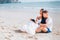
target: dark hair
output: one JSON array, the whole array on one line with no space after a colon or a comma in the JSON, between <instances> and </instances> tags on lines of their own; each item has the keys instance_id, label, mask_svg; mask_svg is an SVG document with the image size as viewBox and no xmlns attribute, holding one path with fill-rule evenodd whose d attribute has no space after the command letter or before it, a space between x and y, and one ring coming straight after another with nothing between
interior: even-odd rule
<instances>
[{"instance_id":1,"label":"dark hair","mask_svg":"<svg viewBox=\"0 0 60 40\"><path fill-rule=\"evenodd\" d=\"M44 10L43 13L48 13L48 11L46 10Z\"/></svg>"},{"instance_id":2,"label":"dark hair","mask_svg":"<svg viewBox=\"0 0 60 40\"><path fill-rule=\"evenodd\" d=\"M44 12L45 14L49 12L46 10L45 9L42 13L42 18L44 18L43 16Z\"/></svg>"},{"instance_id":3,"label":"dark hair","mask_svg":"<svg viewBox=\"0 0 60 40\"><path fill-rule=\"evenodd\" d=\"M40 9L43 11L45 9Z\"/></svg>"},{"instance_id":4,"label":"dark hair","mask_svg":"<svg viewBox=\"0 0 60 40\"><path fill-rule=\"evenodd\" d=\"M35 20L33 19L30 20L33 21L35 24Z\"/></svg>"}]
</instances>

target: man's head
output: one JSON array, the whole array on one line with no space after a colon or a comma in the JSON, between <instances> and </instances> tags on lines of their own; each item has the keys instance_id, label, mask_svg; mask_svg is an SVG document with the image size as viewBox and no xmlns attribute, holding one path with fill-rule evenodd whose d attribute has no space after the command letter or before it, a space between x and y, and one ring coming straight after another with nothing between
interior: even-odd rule
<instances>
[{"instance_id":1,"label":"man's head","mask_svg":"<svg viewBox=\"0 0 60 40\"><path fill-rule=\"evenodd\" d=\"M48 11L46 10L43 11L43 16L44 18L48 18Z\"/></svg>"}]
</instances>

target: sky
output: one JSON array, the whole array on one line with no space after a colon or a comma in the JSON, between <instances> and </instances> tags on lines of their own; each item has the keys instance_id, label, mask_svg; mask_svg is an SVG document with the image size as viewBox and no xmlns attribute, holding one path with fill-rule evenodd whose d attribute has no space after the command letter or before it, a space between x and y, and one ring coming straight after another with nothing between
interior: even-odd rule
<instances>
[{"instance_id":1,"label":"sky","mask_svg":"<svg viewBox=\"0 0 60 40\"><path fill-rule=\"evenodd\" d=\"M20 0L18 1L25 2L41 2L52 1L60 1L60 0Z\"/></svg>"}]
</instances>

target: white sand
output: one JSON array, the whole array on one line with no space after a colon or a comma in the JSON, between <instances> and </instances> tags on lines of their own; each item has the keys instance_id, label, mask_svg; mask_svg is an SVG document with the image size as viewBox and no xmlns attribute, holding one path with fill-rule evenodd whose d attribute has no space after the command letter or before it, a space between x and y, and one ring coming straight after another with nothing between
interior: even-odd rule
<instances>
[{"instance_id":1,"label":"white sand","mask_svg":"<svg viewBox=\"0 0 60 40\"><path fill-rule=\"evenodd\" d=\"M26 33L16 32L13 30L19 30L20 25L25 25L23 24L27 23L30 18L34 18L38 15L39 11L39 8L38 10L34 9L22 9L24 10L20 9L4 9L6 10L2 9L1 11L0 9L0 40L60 40L60 28L59 30L60 26L59 28L60 24L60 20L59 22L60 19L57 17L60 17L59 15L59 11L58 14L54 14L57 12L54 12L50 13L50 14L54 21L53 23L54 23L53 29L52 33L38 33L33 36L30 35ZM51 12L51 11L50 10L50 12ZM54 16L55 16L55 17L54 18Z\"/></svg>"}]
</instances>

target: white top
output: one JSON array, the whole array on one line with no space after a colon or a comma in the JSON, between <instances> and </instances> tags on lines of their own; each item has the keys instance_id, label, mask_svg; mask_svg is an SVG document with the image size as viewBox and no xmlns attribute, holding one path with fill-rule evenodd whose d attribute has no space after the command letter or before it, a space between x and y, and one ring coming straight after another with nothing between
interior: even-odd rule
<instances>
[{"instance_id":1,"label":"white top","mask_svg":"<svg viewBox=\"0 0 60 40\"><path fill-rule=\"evenodd\" d=\"M45 22L47 22L47 26L50 30L51 31L52 31L53 23L53 22L51 17L48 17L47 21Z\"/></svg>"}]
</instances>

